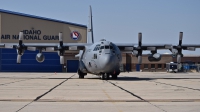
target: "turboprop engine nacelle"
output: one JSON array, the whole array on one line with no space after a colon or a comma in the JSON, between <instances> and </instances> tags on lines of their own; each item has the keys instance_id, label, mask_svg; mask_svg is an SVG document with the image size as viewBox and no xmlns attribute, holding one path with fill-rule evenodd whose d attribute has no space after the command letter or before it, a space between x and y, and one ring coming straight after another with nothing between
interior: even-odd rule
<instances>
[{"instance_id":1,"label":"turboprop engine nacelle","mask_svg":"<svg viewBox=\"0 0 200 112\"><path fill-rule=\"evenodd\" d=\"M173 49L171 50L172 54L172 57L176 57L178 53L178 50L177 49Z\"/></svg>"},{"instance_id":2,"label":"turboprop engine nacelle","mask_svg":"<svg viewBox=\"0 0 200 112\"><path fill-rule=\"evenodd\" d=\"M38 53L36 56L36 58L37 62L41 63L45 60L45 56L41 53Z\"/></svg>"},{"instance_id":3,"label":"turboprop engine nacelle","mask_svg":"<svg viewBox=\"0 0 200 112\"><path fill-rule=\"evenodd\" d=\"M148 56L148 60L151 62L156 61L160 61L161 59L161 55L158 53L154 53L156 54L151 54Z\"/></svg>"}]
</instances>

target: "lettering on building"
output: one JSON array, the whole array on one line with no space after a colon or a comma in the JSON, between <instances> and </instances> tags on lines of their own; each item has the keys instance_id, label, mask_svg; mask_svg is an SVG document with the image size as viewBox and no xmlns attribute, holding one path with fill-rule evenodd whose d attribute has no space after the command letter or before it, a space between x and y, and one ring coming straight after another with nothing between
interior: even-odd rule
<instances>
[{"instance_id":1,"label":"lettering on building","mask_svg":"<svg viewBox=\"0 0 200 112\"><path fill-rule=\"evenodd\" d=\"M41 34L42 33L41 30L23 30L24 38L22 39L27 40L59 40L59 36L57 35L52 35L44 34L42 37ZM14 35L6 34L2 34L1 37L2 40L10 40L10 39L14 40L18 40L19 39L19 35Z\"/></svg>"}]
</instances>

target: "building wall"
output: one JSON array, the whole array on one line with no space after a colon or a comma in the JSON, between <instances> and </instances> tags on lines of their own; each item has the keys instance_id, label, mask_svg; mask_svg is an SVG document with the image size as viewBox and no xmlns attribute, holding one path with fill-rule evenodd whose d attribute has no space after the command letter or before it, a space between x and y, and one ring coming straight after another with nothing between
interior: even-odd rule
<instances>
[{"instance_id":1,"label":"building wall","mask_svg":"<svg viewBox=\"0 0 200 112\"><path fill-rule=\"evenodd\" d=\"M165 64L173 61L173 59L171 55L162 55L162 57L160 61L156 62L150 62L148 59L148 55L145 55L145 53L142 57L142 64L140 65L140 69L143 71L148 71L152 72L161 71L165 71ZM136 67L138 63L138 61L137 57L131 54L122 54L122 63L125 69L127 69L131 68L130 71L136 71ZM154 66L151 64L154 64L155 67L151 67ZM145 65L148 65L148 67L145 67ZM128 64L132 63L131 64L131 65Z\"/></svg>"},{"instance_id":2,"label":"building wall","mask_svg":"<svg viewBox=\"0 0 200 112\"><path fill-rule=\"evenodd\" d=\"M1 42L4 43L14 43L18 42L18 39L14 38L16 35L17 37L20 31L24 31L24 42L27 43L58 43L58 34L59 32L63 32L63 39L64 43L83 43L87 42L86 38L87 32L87 28L85 27L77 26L69 24L62 23L51 21L34 18L17 15L9 14L5 13L1 13L1 26L2 28L0 34L1 34ZM74 31L78 31L80 35L80 38L77 40L73 40L71 37L71 33ZM39 36L39 38L31 39L30 40L30 36ZM54 39L50 38L50 36L53 37L54 35ZM3 39L2 37L3 35L4 37ZM32 33L35 32L34 34ZM48 36L49 38L46 37ZM41 31L41 35L40 33Z\"/></svg>"},{"instance_id":3,"label":"building wall","mask_svg":"<svg viewBox=\"0 0 200 112\"><path fill-rule=\"evenodd\" d=\"M197 64L200 63L200 56L184 56L186 57L182 57L181 62L184 63L189 61L195 63L193 64ZM175 58L172 59L174 60L172 61L177 62L177 59Z\"/></svg>"},{"instance_id":4,"label":"building wall","mask_svg":"<svg viewBox=\"0 0 200 112\"><path fill-rule=\"evenodd\" d=\"M2 33L1 32L1 26L2 28L1 23L1 12L0 15L0 37ZM1 40L0 38L0 42L1 44Z\"/></svg>"},{"instance_id":5,"label":"building wall","mask_svg":"<svg viewBox=\"0 0 200 112\"><path fill-rule=\"evenodd\" d=\"M83 25L78 25L71 23L62 22L58 22L50 20L24 16L20 15L12 14L1 12L0 13L0 43L18 43L18 36L20 31L24 31L24 37L23 42L26 43L58 43L59 45L59 40L58 36L59 32L63 32L63 42L66 43L86 43L87 41L87 27ZM65 72L64 66L60 65L60 59L57 53L42 53L44 54L46 58L44 62L42 63L38 63L35 58L36 54L40 51L25 51L24 55L22 56L22 60L21 64L16 64L16 62L17 54L15 49L0 49L0 72L29 72L27 71L34 72ZM68 60L79 60L74 57L73 51L70 51L70 56L66 55L65 58L65 66L67 61ZM79 36L78 40L73 40L71 37L71 33L76 30L79 34ZM78 51L74 53L78 54Z\"/></svg>"},{"instance_id":6,"label":"building wall","mask_svg":"<svg viewBox=\"0 0 200 112\"><path fill-rule=\"evenodd\" d=\"M145 53L142 57L142 64L140 65L140 69L145 72L157 72L166 71L166 63L175 62L176 62L177 58L173 58L172 55L164 54L162 56L161 60L157 62L152 62L148 61L148 55L145 55ZM130 71L136 71L136 67L138 63L138 61L137 57L131 54L122 54L122 63L124 67L125 71L129 71L127 69L130 67L131 69ZM184 56L186 57L182 57L181 62L181 63L192 62L195 64L200 64L200 56ZM127 59L127 57L131 57L131 59ZM131 65L129 66L130 61L131 61ZM128 65L129 67L127 67Z\"/></svg>"}]
</instances>

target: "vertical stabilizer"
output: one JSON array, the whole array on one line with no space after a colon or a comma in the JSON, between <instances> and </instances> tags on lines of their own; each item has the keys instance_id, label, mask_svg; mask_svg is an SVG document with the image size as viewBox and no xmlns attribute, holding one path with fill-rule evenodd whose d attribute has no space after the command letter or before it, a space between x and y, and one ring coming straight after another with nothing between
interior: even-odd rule
<instances>
[{"instance_id":1,"label":"vertical stabilizer","mask_svg":"<svg viewBox=\"0 0 200 112\"><path fill-rule=\"evenodd\" d=\"M92 14L92 7L90 5L90 9L89 20L89 27L88 32L90 32L91 36L90 34L91 38L92 43L94 43L93 31L93 27Z\"/></svg>"}]
</instances>

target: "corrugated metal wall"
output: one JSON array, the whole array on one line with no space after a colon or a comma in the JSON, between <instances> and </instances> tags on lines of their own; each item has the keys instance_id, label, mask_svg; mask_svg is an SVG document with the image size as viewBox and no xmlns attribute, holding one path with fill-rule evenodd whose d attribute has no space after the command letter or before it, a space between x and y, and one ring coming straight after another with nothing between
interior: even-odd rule
<instances>
[{"instance_id":1,"label":"corrugated metal wall","mask_svg":"<svg viewBox=\"0 0 200 112\"><path fill-rule=\"evenodd\" d=\"M38 51L25 51L24 55L22 57L21 64L18 64L16 63L17 53L15 49L0 49L0 71L3 72L62 72L62 65L61 67L59 57L57 53L43 53L45 56L45 61L42 63L38 63L35 58Z\"/></svg>"},{"instance_id":2,"label":"corrugated metal wall","mask_svg":"<svg viewBox=\"0 0 200 112\"><path fill-rule=\"evenodd\" d=\"M72 73L76 73L78 69L79 65L79 60L67 60L67 72Z\"/></svg>"}]
</instances>

